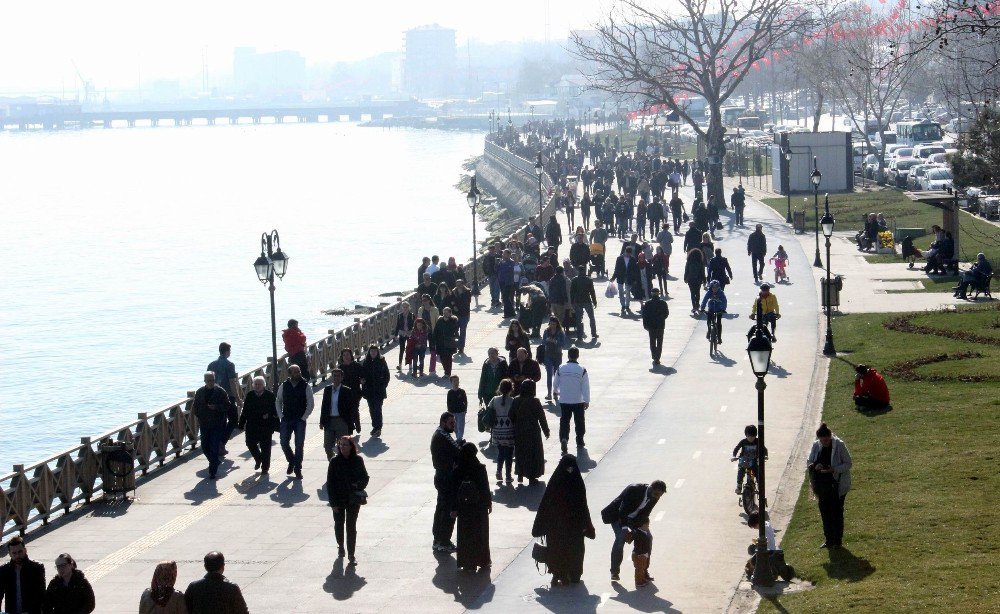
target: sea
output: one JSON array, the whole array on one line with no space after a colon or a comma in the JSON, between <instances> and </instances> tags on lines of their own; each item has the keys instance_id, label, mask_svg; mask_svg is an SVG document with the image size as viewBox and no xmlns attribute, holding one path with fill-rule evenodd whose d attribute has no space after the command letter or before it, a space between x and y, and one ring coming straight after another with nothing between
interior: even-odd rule
<instances>
[{"instance_id":1,"label":"sea","mask_svg":"<svg viewBox=\"0 0 1000 614\"><path fill-rule=\"evenodd\" d=\"M178 401L197 387L221 340L232 344L232 359L240 373L266 362L271 346L269 297L251 265L259 255L261 233L278 230L281 249L290 257L286 276L275 284L279 355L283 352L279 333L289 318L297 318L311 343L352 320L323 314L324 310L388 302L380 293L413 289L421 256L472 257L472 221L464 194L456 188L465 160L482 153L484 133L365 127L346 123L330 123L94 129L77 131L0 133L0 204L4 232L0 236L3 290L0 306L0 476L16 463L29 465L78 444L80 436L95 436Z\"/></svg>"}]
</instances>

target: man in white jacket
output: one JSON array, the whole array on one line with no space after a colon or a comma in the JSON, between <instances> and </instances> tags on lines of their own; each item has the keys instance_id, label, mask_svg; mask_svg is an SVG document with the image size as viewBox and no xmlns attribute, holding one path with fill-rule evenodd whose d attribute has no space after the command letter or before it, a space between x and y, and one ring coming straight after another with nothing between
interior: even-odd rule
<instances>
[{"instance_id":1,"label":"man in white jacket","mask_svg":"<svg viewBox=\"0 0 1000 614\"><path fill-rule=\"evenodd\" d=\"M578 363L579 349L574 346L567 351L568 361L557 369L553 379L553 390L555 399L559 405L561 412L559 434L563 456L567 453L571 417L575 424L576 442L578 447L584 447L585 421L585 410L589 407L590 397L589 376L587 370Z\"/></svg>"}]
</instances>

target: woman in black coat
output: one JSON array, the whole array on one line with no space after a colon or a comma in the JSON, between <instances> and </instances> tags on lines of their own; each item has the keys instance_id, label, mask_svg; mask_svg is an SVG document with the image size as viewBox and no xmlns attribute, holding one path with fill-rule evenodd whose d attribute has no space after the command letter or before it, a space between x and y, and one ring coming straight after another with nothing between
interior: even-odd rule
<instances>
[{"instance_id":1,"label":"woman in black coat","mask_svg":"<svg viewBox=\"0 0 1000 614\"><path fill-rule=\"evenodd\" d=\"M458 463L452 474L452 485L453 491L451 516L457 519L457 548L456 557L457 565L460 570L474 571L491 566L489 543L489 516L492 511L491 493L486 468L477 458L478 450L476 444L470 442L463 445L460 451Z\"/></svg>"},{"instance_id":2,"label":"woman in black coat","mask_svg":"<svg viewBox=\"0 0 1000 614\"><path fill-rule=\"evenodd\" d=\"M522 347L526 349L531 354L530 340L527 333L519 320L515 319L511 321L505 341L505 348L509 353L509 357L508 364L512 364L516 360L517 350Z\"/></svg>"},{"instance_id":3,"label":"woman in black coat","mask_svg":"<svg viewBox=\"0 0 1000 614\"><path fill-rule=\"evenodd\" d=\"M76 562L69 554L64 553L57 556L55 563L57 573L49 583L45 592L44 605L44 614L90 614L96 608L93 588L82 572L78 570Z\"/></svg>"},{"instance_id":4,"label":"woman in black coat","mask_svg":"<svg viewBox=\"0 0 1000 614\"><path fill-rule=\"evenodd\" d=\"M590 516L585 486L575 456L567 454L560 461L549 480L537 512L532 531L533 537L545 537L547 548L546 564L553 577L553 584L579 583L582 574L585 549L584 538L594 539L596 535Z\"/></svg>"},{"instance_id":5,"label":"woman in black coat","mask_svg":"<svg viewBox=\"0 0 1000 614\"><path fill-rule=\"evenodd\" d=\"M368 486L369 478L364 462L352 438L345 435L338 442L338 452L329 463L326 488L330 504L333 510L335 526L335 534L338 545L338 558L344 557L344 534L345 522L347 530L347 552L350 565L356 565L355 550L357 531L357 520L362 502L358 496Z\"/></svg>"},{"instance_id":6,"label":"woman in black coat","mask_svg":"<svg viewBox=\"0 0 1000 614\"><path fill-rule=\"evenodd\" d=\"M683 278L689 287L692 306L692 313L697 314L700 308L701 291L706 279L706 272L703 253L700 248L696 247L688 251L685 267L684 276Z\"/></svg>"},{"instance_id":7,"label":"woman in black coat","mask_svg":"<svg viewBox=\"0 0 1000 614\"><path fill-rule=\"evenodd\" d=\"M246 395L242 412L237 425L245 434L246 445L255 461L255 470L261 469L264 474L269 473L273 433L279 428L279 421L276 410L274 393L266 389L265 377L258 376L253 379L253 390Z\"/></svg>"},{"instance_id":8,"label":"woman in black coat","mask_svg":"<svg viewBox=\"0 0 1000 614\"><path fill-rule=\"evenodd\" d=\"M515 449L515 472L518 476L518 482L522 483L526 476L533 485L545 472L545 462L542 435L548 438L550 434L545 414L540 402L536 397L536 386L534 381L527 379L519 384L519 394L514 400L510 415L514 427Z\"/></svg>"},{"instance_id":9,"label":"woman in black coat","mask_svg":"<svg viewBox=\"0 0 1000 614\"><path fill-rule=\"evenodd\" d=\"M361 364L363 375L362 379L363 383L361 393L366 400L368 405L372 426L371 436L380 437L383 424L383 418L382 409L384 401L387 397L387 388L390 381L390 375L386 360L381 354L377 345L371 343Z\"/></svg>"}]
</instances>

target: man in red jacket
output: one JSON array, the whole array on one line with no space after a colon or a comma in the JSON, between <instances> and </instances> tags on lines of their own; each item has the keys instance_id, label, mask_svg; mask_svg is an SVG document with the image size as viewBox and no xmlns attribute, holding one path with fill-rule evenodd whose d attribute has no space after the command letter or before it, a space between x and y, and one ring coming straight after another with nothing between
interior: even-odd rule
<instances>
[{"instance_id":1,"label":"man in red jacket","mask_svg":"<svg viewBox=\"0 0 1000 614\"><path fill-rule=\"evenodd\" d=\"M299 365L302 371L303 378L311 382L313 375L309 368L308 359L306 352L306 335L298 328L298 321L291 318L288 322L288 328L282 331L282 339L284 343L284 347L289 357L289 363Z\"/></svg>"},{"instance_id":2,"label":"man in red jacket","mask_svg":"<svg viewBox=\"0 0 1000 614\"><path fill-rule=\"evenodd\" d=\"M874 369L862 364L856 367L856 376L854 394L854 400L857 408L881 408L890 407L890 395L884 377Z\"/></svg>"}]
</instances>

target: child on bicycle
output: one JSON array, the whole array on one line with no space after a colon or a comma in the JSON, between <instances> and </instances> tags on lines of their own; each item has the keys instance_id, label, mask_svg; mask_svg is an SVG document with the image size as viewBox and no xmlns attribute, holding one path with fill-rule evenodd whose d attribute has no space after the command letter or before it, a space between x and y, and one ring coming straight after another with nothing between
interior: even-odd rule
<instances>
[{"instance_id":1,"label":"child on bicycle","mask_svg":"<svg viewBox=\"0 0 1000 614\"><path fill-rule=\"evenodd\" d=\"M781 244L779 245L776 253L771 257L770 262L774 267L774 276L776 285L780 281L788 281L788 277L786 271L787 264L789 259L787 253Z\"/></svg>"},{"instance_id":2,"label":"child on bicycle","mask_svg":"<svg viewBox=\"0 0 1000 614\"><path fill-rule=\"evenodd\" d=\"M717 327L719 343L722 344L722 314L727 310L727 300L719 280L713 279L709 284L709 289L704 296L701 303L700 310L708 315L707 324L706 338L710 340L710 332L713 325Z\"/></svg>"},{"instance_id":3,"label":"child on bicycle","mask_svg":"<svg viewBox=\"0 0 1000 614\"><path fill-rule=\"evenodd\" d=\"M737 444L733 451L733 461L738 461L738 468L736 492L738 495L742 493L743 480L746 473L746 469L750 467L756 470L757 464L757 433L758 435L757 427L753 425L747 425L744 430L745 437ZM768 456L766 447L763 449L765 461Z\"/></svg>"}]
</instances>

